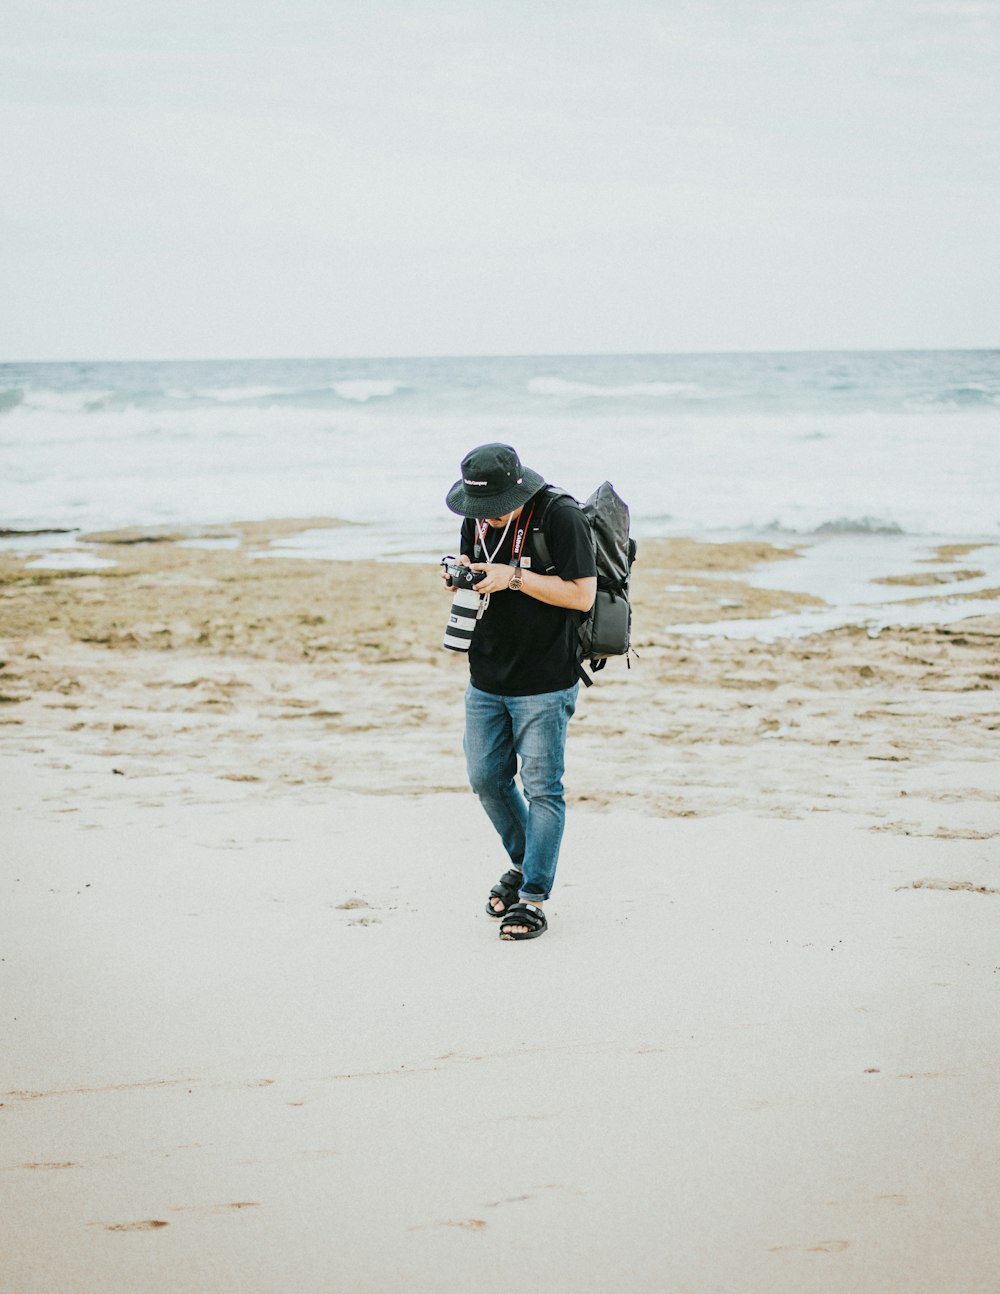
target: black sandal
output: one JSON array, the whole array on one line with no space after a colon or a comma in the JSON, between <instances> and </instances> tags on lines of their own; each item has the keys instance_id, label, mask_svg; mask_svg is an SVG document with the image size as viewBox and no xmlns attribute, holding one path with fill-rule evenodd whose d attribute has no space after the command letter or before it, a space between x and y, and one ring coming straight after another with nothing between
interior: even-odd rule
<instances>
[{"instance_id":1,"label":"black sandal","mask_svg":"<svg viewBox=\"0 0 1000 1294\"><path fill-rule=\"evenodd\" d=\"M506 915L511 906L519 901L519 889L524 877L522 872L512 868L504 874L490 892L490 900L497 897L504 905L503 909L497 910L492 906L492 902L488 900L486 910L490 916L499 919Z\"/></svg>"},{"instance_id":2,"label":"black sandal","mask_svg":"<svg viewBox=\"0 0 1000 1294\"><path fill-rule=\"evenodd\" d=\"M547 928L547 920L542 910L535 905L527 902L515 904L506 910L499 938L506 940L521 940L539 937ZM505 932L505 928L513 925L527 926L528 930L522 933Z\"/></svg>"}]
</instances>

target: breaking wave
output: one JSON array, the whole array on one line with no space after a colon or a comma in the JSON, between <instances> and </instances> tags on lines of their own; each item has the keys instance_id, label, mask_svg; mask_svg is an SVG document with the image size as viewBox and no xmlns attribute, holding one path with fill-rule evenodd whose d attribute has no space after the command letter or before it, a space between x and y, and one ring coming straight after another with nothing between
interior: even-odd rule
<instances>
[{"instance_id":1,"label":"breaking wave","mask_svg":"<svg viewBox=\"0 0 1000 1294\"><path fill-rule=\"evenodd\" d=\"M1000 390L981 383L969 383L960 385L947 386L938 391L925 394L913 402L915 408L928 409L956 410L996 408L1000 403Z\"/></svg>"},{"instance_id":2,"label":"breaking wave","mask_svg":"<svg viewBox=\"0 0 1000 1294\"><path fill-rule=\"evenodd\" d=\"M208 388L201 393L175 389L170 389L165 393L168 398L184 401L190 400L199 394L207 398L222 404L263 401L282 398L295 393L294 389L261 386L257 387L231 387L215 389Z\"/></svg>"},{"instance_id":3,"label":"breaking wave","mask_svg":"<svg viewBox=\"0 0 1000 1294\"><path fill-rule=\"evenodd\" d=\"M81 389L64 391L41 388L33 390L16 389L0 392L0 412L10 412L16 408L26 412L31 411L52 414L80 415L102 410L115 394L112 390L95 390Z\"/></svg>"},{"instance_id":4,"label":"breaking wave","mask_svg":"<svg viewBox=\"0 0 1000 1294\"><path fill-rule=\"evenodd\" d=\"M340 400L363 404L371 400L389 398L406 389L404 382L388 379L365 379L359 378L335 381L318 387L308 386L271 387L265 386L241 386L199 391L169 391L167 395L180 399L193 400L207 398L221 404L262 404L300 401L322 405L332 395Z\"/></svg>"},{"instance_id":5,"label":"breaking wave","mask_svg":"<svg viewBox=\"0 0 1000 1294\"><path fill-rule=\"evenodd\" d=\"M554 397L613 399L645 397L654 398L697 398L705 395L703 389L697 383L653 381L611 386L598 385L555 377L539 377L528 381L528 389L531 394Z\"/></svg>"},{"instance_id":6,"label":"breaking wave","mask_svg":"<svg viewBox=\"0 0 1000 1294\"><path fill-rule=\"evenodd\" d=\"M320 385L284 386L269 385L193 386L169 385L128 390L73 390L8 388L0 390L0 415L17 409L20 413L76 416L141 410L164 411L223 406L246 409L291 405L335 408L344 404L356 405L389 399L408 389L404 382L390 379L348 378Z\"/></svg>"},{"instance_id":7,"label":"breaking wave","mask_svg":"<svg viewBox=\"0 0 1000 1294\"><path fill-rule=\"evenodd\" d=\"M391 397L405 389L403 383L391 380L358 379L335 382L332 389L342 399L360 403L364 403L372 399Z\"/></svg>"}]
</instances>

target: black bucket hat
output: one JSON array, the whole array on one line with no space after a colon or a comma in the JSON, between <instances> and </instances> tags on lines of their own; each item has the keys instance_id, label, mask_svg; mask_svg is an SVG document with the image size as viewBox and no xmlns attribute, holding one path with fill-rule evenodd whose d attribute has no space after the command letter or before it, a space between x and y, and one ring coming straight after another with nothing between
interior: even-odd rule
<instances>
[{"instance_id":1,"label":"black bucket hat","mask_svg":"<svg viewBox=\"0 0 1000 1294\"><path fill-rule=\"evenodd\" d=\"M544 478L522 464L513 446L491 442L471 450L461 462L462 478L453 485L446 496L446 504L451 511L466 517L482 518L502 516L518 508L545 485Z\"/></svg>"}]
</instances>

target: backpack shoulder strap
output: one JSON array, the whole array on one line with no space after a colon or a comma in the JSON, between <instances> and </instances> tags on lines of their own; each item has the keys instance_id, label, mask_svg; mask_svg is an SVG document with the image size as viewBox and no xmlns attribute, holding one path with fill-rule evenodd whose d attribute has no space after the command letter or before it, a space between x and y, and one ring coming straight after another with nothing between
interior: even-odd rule
<instances>
[{"instance_id":1,"label":"backpack shoulder strap","mask_svg":"<svg viewBox=\"0 0 1000 1294\"><path fill-rule=\"evenodd\" d=\"M544 522L552 505L562 498L570 499L579 508L579 502L570 492L552 485L546 485L540 507L536 511L531 528L533 550L541 565L541 573L555 575L556 571L544 531ZM583 666L582 660L578 658L576 666L579 678L587 688L592 687L594 681ZM593 667L598 670L605 663L602 661Z\"/></svg>"},{"instance_id":2,"label":"backpack shoulder strap","mask_svg":"<svg viewBox=\"0 0 1000 1294\"><path fill-rule=\"evenodd\" d=\"M531 528L531 534L533 549L541 565L541 573L548 574L556 573L544 530L544 521L552 505L560 498L576 499L568 491L552 485L547 484L544 488L540 504L536 509Z\"/></svg>"}]
</instances>

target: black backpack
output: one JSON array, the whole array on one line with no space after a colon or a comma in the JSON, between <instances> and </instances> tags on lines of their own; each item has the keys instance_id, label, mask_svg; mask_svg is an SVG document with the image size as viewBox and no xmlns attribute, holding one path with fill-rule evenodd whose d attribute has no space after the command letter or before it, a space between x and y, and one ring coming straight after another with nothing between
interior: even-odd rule
<instances>
[{"instance_id":1,"label":"black backpack","mask_svg":"<svg viewBox=\"0 0 1000 1294\"><path fill-rule=\"evenodd\" d=\"M629 667L631 608L628 595L631 567L635 559L637 546L629 534L630 515L628 507L616 493L611 483L606 481L579 507L590 525L594 537L597 572L597 592L594 605L589 612L581 614L578 630L581 680L589 687L593 681L581 664L586 659L594 672L601 670L610 656L625 656ZM574 497L558 487L547 485L544 492L544 506L531 525L533 547L545 574L556 573L544 533L545 516L557 499Z\"/></svg>"}]
</instances>

